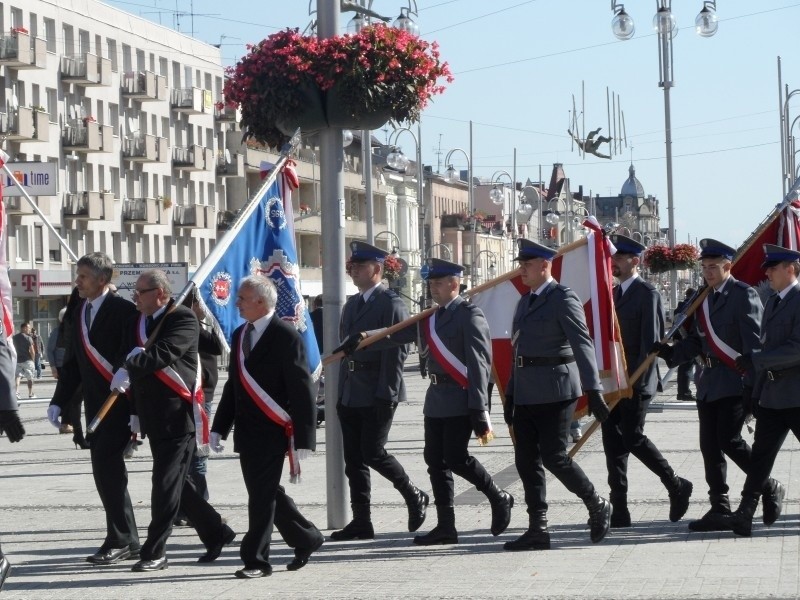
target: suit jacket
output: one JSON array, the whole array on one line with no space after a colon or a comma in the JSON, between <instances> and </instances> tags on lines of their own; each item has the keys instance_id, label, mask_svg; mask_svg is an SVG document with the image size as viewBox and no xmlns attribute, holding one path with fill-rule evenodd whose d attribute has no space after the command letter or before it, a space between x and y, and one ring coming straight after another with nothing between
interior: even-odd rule
<instances>
[{"instance_id":1,"label":"suit jacket","mask_svg":"<svg viewBox=\"0 0 800 600\"><path fill-rule=\"evenodd\" d=\"M64 317L71 330L67 337L69 345L66 349L63 363L60 368L55 392L51 404L61 407L62 412L68 407L78 387L82 385L86 418L89 423L96 415L110 393L109 383L94 366L86 353L82 340L81 327L84 302L79 302L71 314ZM127 330L126 323L138 313L133 303L115 294L109 292L93 320L88 336L92 346L115 368L120 362L120 341ZM112 423L127 430L130 411L130 404L126 395L121 395L105 419L102 427L108 427Z\"/></svg>"},{"instance_id":2,"label":"suit jacket","mask_svg":"<svg viewBox=\"0 0 800 600\"><path fill-rule=\"evenodd\" d=\"M800 366L800 285L795 284L776 308L773 295L767 303L761 327L761 336L762 350L752 355L754 364L757 370L757 384L754 393L759 400L760 405L768 408L777 409L800 407L800 396L797 391L800 387L800 373L794 373L769 381L765 370L781 370Z\"/></svg>"},{"instance_id":3,"label":"suit jacket","mask_svg":"<svg viewBox=\"0 0 800 600\"><path fill-rule=\"evenodd\" d=\"M757 352L761 347L759 336L762 318L762 305L756 290L744 283L730 277L719 298L709 310L711 324L718 337L733 349L742 354ZM743 379L739 372L722 364L709 368L704 366L697 381L697 396L699 400L709 402L740 395L744 385L753 386L755 382L754 372L748 372ZM698 355L716 357L703 332L695 315L694 324L685 339L675 342L671 365L688 362Z\"/></svg>"},{"instance_id":4,"label":"suit jacket","mask_svg":"<svg viewBox=\"0 0 800 600\"><path fill-rule=\"evenodd\" d=\"M664 332L664 313L660 295L652 285L638 276L614 305L619 322L623 343L628 375L632 374L645 360L654 344L662 339ZM640 394L650 396L656 393L658 383L657 362L653 360L649 367L634 385L634 390Z\"/></svg>"},{"instance_id":5,"label":"suit jacket","mask_svg":"<svg viewBox=\"0 0 800 600\"><path fill-rule=\"evenodd\" d=\"M252 377L292 418L296 448L314 450L316 446L316 422L317 412L313 387L307 364L304 342L292 325L273 315L263 333L245 361L245 366ZM239 343L245 324L236 329L232 337L228 379L224 387L211 429L226 438L235 423L234 448L235 452L262 452L266 451L285 452L287 448L287 439L283 429L266 416L242 386L238 361Z\"/></svg>"},{"instance_id":6,"label":"suit jacket","mask_svg":"<svg viewBox=\"0 0 800 600\"><path fill-rule=\"evenodd\" d=\"M356 352L350 357L341 361L338 393L339 401L343 406L358 407L374 406L378 402L397 402L404 401L406 396L403 375L404 362L408 353L406 346L393 346L380 350L374 350L370 348ZM344 339L351 334L390 326L408 318L408 311L398 295L380 284L372 293L363 307L359 311L358 306L359 295L354 295L345 303L340 322L340 339ZM349 371L348 365L350 360L362 363L374 363L375 369Z\"/></svg>"},{"instance_id":7,"label":"suit jacket","mask_svg":"<svg viewBox=\"0 0 800 600\"><path fill-rule=\"evenodd\" d=\"M201 327L199 329L198 350L201 366L202 388L206 391L213 392L217 385L218 381L218 357L222 354L223 348L218 336L211 331L205 329ZM207 401L212 400L207 397Z\"/></svg>"},{"instance_id":8,"label":"suit jacket","mask_svg":"<svg viewBox=\"0 0 800 600\"><path fill-rule=\"evenodd\" d=\"M177 305L172 312L165 311L154 323L155 328L163 321L155 341L149 349L125 361L125 367L129 373L133 398L133 410L139 416L142 433L156 439L166 439L178 437L195 432L192 406L155 376L156 372L168 366L175 370L191 391L196 381L198 359L198 321L191 309ZM136 335L140 314L128 321L123 349L125 355L139 344Z\"/></svg>"},{"instance_id":9,"label":"suit jacket","mask_svg":"<svg viewBox=\"0 0 800 600\"><path fill-rule=\"evenodd\" d=\"M587 328L583 307L577 295L570 289L552 281L529 307L529 293L522 297L517 306L513 320L512 341L515 356L540 358L569 357L574 356L575 361L564 365L514 367L505 394L513 396L515 404L541 404L558 402L579 397L583 390L601 390L602 386L597 369L593 343Z\"/></svg>"},{"instance_id":10,"label":"suit jacket","mask_svg":"<svg viewBox=\"0 0 800 600\"><path fill-rule=\"evenodd\" d=\"M5 411L18 410L18 405L15 393L14 384L15 379L14 360L13 353L9 345L9 341L3 330L2 324L0 322L0 411Z\"/></svg>"}]
</instances>

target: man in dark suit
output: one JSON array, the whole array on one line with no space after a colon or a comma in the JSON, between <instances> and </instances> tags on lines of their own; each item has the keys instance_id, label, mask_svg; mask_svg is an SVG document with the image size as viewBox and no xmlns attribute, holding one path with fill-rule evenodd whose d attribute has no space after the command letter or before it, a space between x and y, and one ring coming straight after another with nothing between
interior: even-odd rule
<instances>
[{"instance_id":1,"label":"man in dark suit","mask_svg":"<svg viewBox=\"0 0 800 600\"><path fill-rule=\"evenodd\" d=\"M631 453L662 480L669 493L670 503L669 521L676 522L686 513L693 487L688 480L678 477L655 445L644 432L646 413L657 388L658 378L656 361L652 361L649 367L633 385L632 397L622 399L607 421L602 424L602 436L608 474L612 507L611 527L631 527L631 519L627 504L628 481L627 476L628 458ZM622 337L628 376L635 372L647 358L651 349L664 336L664 315L660 295L652 285L639 277L638 268L641 253L645 250L645 246L626 236L614 234L610 238L617 251L612 257L612 272L619 282L613 292L615 308Z\"/></svg>"},{"instance_id":2,"label":"man in dark suit","mask_svg":"<svg viewBox=\"0 0 800 600\"><path fill-rule=\"evenodd\" d=\"M167 568L166 544L179 509L187 516L208 551L197 560L203 564L215 560L225 545L233 541L235 534L222 520L220 516L197 491L187 474L192 457L197 450L207 452L207 421L200 391L200 368L198 356L198 320L189 308L178 306L168 311L171 289L166 273L159 270L148 270L139 275L134 290L134 299L140 315L128 321L122 348L128 352L123 368L117 369L110 387L124 392L130 386L133 397L132 431L145 434L149 440L153 459L151 507L152 520L148 528L148 536L141 549L141 560L132 567L133 572L152 571ZM145 349L145 341L152 336L156 338Z\"/></svg>"},{"instance_id":3,"label":"man in dark suit","mask_svg":"<svg viewBox=\"0 0 800 600\"><path fill-rule=\"evenodd\" d=\"M396 458L388 453L385 448L397 404L405 400L403 368L408 349L404 346L396 346L377 351L370 349L358 351L346 360L341 360L337 409L343 436L345 471L349 483L353 520L342 529L331 534L333 540L371 539L375 536L370 514L370 467L392 482L404 499L409 511L408 528L413 533L424 523L429 496L414 485ZM350 276L360 293L351 297L344 306L340 323L340 339L344 340L355 333L390 326L407 318L408 311L398 295L381 284L383 276L383 262L388 253L372 245L357 241L351 243Z\"/></svg>"},{"instance_id":4,"label":"man in dark suit","mask_svg":"<svg viewBox=\"0 0 800 600\"><path fill-rule=\"evenodd\" d=\"M315 297L313 304L313 309L310 314L311 321L314 328L315 337L321 354L323 351L323 330L324 322L323 299L322 293Z\"/></svg>"},{"instance_id":5,"label":"man in dark suit","mask_svg":"<svg viewBox=\"0 0 800 600\"><path fill-rule=\"evenodd\" d=\"M697 402L700 450L703 458L711 508L700 519L689 522L689 530L702 532L722 529L719 516L730 515L727 478L727 456L747 474L752 466L751 448L742 437L741 430L746 416L751 413L755 374L753 369L739 370L735 363L737 356L759 351L761 347L759 336L762 318L762 305L756 290L733 277L730 272L735 249L714 239L704 239L700 241L702 273L708 286L712 288L695 314L694 325L685 339L678 341L672 346L659 346L659 354L671 364L684 364L699 357L703 365L697 384ZM779 482L769 479L763 488L764 522L771 525L780 515L784 489Z\"/></svg>"},{"instance_id":6,"label":"man in dark suit","mask_svg":"<svg viewBox=\"0 0 800 600\"><path fill-rule=\"evenodd\" d=\"M108 287L113 273L113 263L106 254L98 252L84 255L78 262L75 282L78 294L83 301L75 304L71 314L65 315L65 320L72 328L53 398L46 414L53 427L60 428L59 418L62 412L69 412L76 392L82 385L87 423L92 421L108 396L114 366L119 360L120 342L128 320L136 314L135 306L129 301L110 292ZM106 536L98 551L85 559L89 562L98 565L109 565L128 558L138 558L140 546L131 500L128 491L128 476L123 454L131 437L130 422L130 405L127 397L123 395L116 402L91 438L90 454L94 481L106 515Z\"/></svg>"},{"instance_id":7,"label":"man in dark suit","mask_svg":"<svg viewBox=\"0 0 800 600\"><path fill-rule=\"evenodd\" d=\"M529 529L517 539L506 543L504 548L511 551L550 549L547 515L545 467L559 479L565 487L583 500L589 511L590 539L596 544L608 533L611 504L599 496L585 473L568 455L566 449L569 431L578 397L587 393L590 409L601 422L608 418L609 410L602 396L593 343L588 331L582 303L573 291L557 283L550 274L555 250L525 239L519 239L518 261L522 270L522 282L532 290L521 297L513 317L512 343L514 350L514 366L506 391L505 422L513 426L516 437L515 462L523 484L529 516Z\"/></svg>"},{"instance_id":8,"label":"man in dark suit","mask_svg":"<svg viewBox=\"0 0 800 600\"><path fill-rule=\"evenodd\" d=\"M458 534L455 526L453 473L460 475L488 497L492 508L491 533L496 536L504 532L510 521L514 498L506 491L499 488L480 462L468 452L472 432L480 439L490 431L488 416L488 384L491 367L491 341L488 324L482 310L463 299L459 294L463 266L444 260L433 258L427 260L427 279L433 300L439 305L436 315L420 322L419 327L415 324L371 345L373 350L423 340L429 352L430 385L426 393L424 409L424 425L425 437L424 456L430 477L436 507L438 524L428 533L414 537L417 545L458 544ZM366 331L349 337L343 349L349 355L366 336Z\"/></svg>"},{"instance_id":9,"label":"man in dark suit","mask_svg":"<svg viewBox=\"0 0 800 600\"><path fill-rule=\"evenodd\" d=\"M769 477L778 453L790 430L800 441L800 398L797 391L800 386L800 286L797 281L800 270L800 252L769 244L764 244L765 260L763 264L771 288L775 293L767 301L760 330L761 349L744 352L736 359L736 366L743 371L756 370L756 383L752 396L757 407L757 417L750 465L742 492L742 501L735 512L717 519L738 535L751 536L752 520L760 495L765 494L762 498L765 525L768 513L778 519L784 494L782 485L778 484L778 493L769 502L777 502L777 506L767 507L767 488L773 480Z\"/></svg>"},{"instance_id":10,"label":"man in dark suit","mask_svg":"<svg viewBox=\"0 0 800 600\"><path fill-rule=\"evenodd\" d=\"M696 401L696 397L692 393L690 384L694 378L695 364L694 360L678 365L676 378L677 388L677 400L684 401ZM689 306L690 301L696 293L696 288L690 287L686 289L684 299L679 302L674 311L674 317L685 311ZM676 341L684 338L688 335L693 323L693 317L687 319L675 334L674 338Z\"/></svg>"},{"instance_id":11,"label":"man in dark suit","mask_svg":"<svg viewBox=\"0 0 800 600\"><path fill-rule=\"evenodd\" d=\"M277 292L271 279L251 275L240 282L236 304L245 323L233 333L228 380L225 385L212 429L212 450L222 451L220 439L225 439L235 424L234 451L239 453L241 466L249 497L248 504L249 525L239 552L245 567L235 572L236 577L247 579L271 575L269 551L273 522L288 545L294 549L295 559L286 567L291 570L301 569L324 541L322 533L301 514L280 483L285 457L288 451L292 481L299 481L299 456L313 451L316 446L316 405L303 342L295 328L275 315Z\"/></svg>"}]
</instances>

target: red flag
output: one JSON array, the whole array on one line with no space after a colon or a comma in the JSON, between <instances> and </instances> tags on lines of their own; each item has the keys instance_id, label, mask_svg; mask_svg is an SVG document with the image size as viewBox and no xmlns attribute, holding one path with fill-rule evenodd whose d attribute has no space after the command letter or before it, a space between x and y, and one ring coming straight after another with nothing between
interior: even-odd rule
<instances>
[{"instance_id":1,"label":"red flag","mask_svg":"<svg viewBox=\"0 0 800 600\"><path fill-rule=\"evenodd\" d=\"M5 335L10 338L14 332L13 327L11 286L8 271L7 248L7 243L8 225L2 193L2 177L0 177L0 301L2 305L2 324ZM0 149L0 169L4 165L8 158L7 154ZM13 348L13 344L9 345Z\"/></svg>"}]
</instances>

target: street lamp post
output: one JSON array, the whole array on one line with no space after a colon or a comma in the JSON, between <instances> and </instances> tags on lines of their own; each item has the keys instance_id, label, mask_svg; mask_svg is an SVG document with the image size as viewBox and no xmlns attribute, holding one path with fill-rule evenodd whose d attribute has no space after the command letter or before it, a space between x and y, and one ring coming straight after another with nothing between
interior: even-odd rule
<instances>
[{"instance_id":1,"label":"street lamp post","mask_svg":"<svg viewBox=\"0 0 800 600\"><path fill-rule=\"evenodd\" d=\"M445 180L450 183L454 183L460 180L459 174L450 161L454 152L461 152L464 156L467 162L468 172L468 211L470 219L470 225L472 229L472 234L470 242L470 263L474 262L473 258L475 255L475 244L476 232L472 218L475 212L472 173L472 166L471 153L469 154L464 150L460 148L454 148L447 153L445 160L445 164L449 165L445 174ZM470 140L471 138L472 124L470 121Z\"/></svg>"},{"instance_id":2,"label":"street lamp post","mask_svg":"<svg viewBox=\"0 0 800 600\"><path fill-rule=\"evenodd\" d=\"M377 233L374 237L376 242L381 235L386 235L391 237L396 244L397 245L392 245L391 254L397 255L401 250L399 237L394 233L390 231L386 230Z\"/></svg>"},{"instance_id":3,"label":"street lamp post","mask_svg":"<svg viewBox=\"0 0 800 600\"><path fill-rule=\"evenodd\" d=\"M440 243L436 243L427 248L425 254L425 258L432 258L431 254L434 248L438 247L442 249L446 255L445 260L452 261L452 253L450 249L446 244Z\"/></svg>"},{"instance_id":4,"label":"street lamp post","mask_svg":"<svg viewBox=\"0 0 800 600\"><path fill-rule=\"evenodd\" d=\"M420 248L424 248L426 244L425 235L425 217L427 210L424 204L423 194L424 186L423 178L424 174L423 170L421 151L421 124L417 122L417 135L408 127L400 127L395 129L389 137L388 142L389 146L395 146L400 135L404 132L410 134L414 141L417 166L417 188L418 220L419 244ZM408 167L409 161L403 154L400 148L396 147L386 157L387 165L392 168L401 172L405 172Z\"/></svg>"},{"instance_id":5,"label":"street lamp post","mask_svg":"<svg viewBox=\"0 0 800 600\"><path fill-rule=\"evenodd\" d=\"M660 85L664 91L665 136L667 187L668 234L670 247L675 245L675 226L674 217L671 126L670 90L674 86L673 73L673 54L672 41L678 31L677 23L671 9L671 0L657 0L658 9L652 23L658 34ZM696 32L703 37L712 37L718 30L718 19L716 13L716 0L705 0L695 22ZM627 40L633 37L635 30L633 20L626 12L623 5L614 0L610 3L615 15L612 21L612 31L619 40ZM670 274L670 296L671 308L677 304L677 280L676 273L673 269Z\"/></svg>"},{"instance_id":6,"label":"street lamp post","mask_svg":"<svg viewBox=\"0 0 800 600\"><path fill-rule=\"evenodd\" d=\"M480 256L485 254L485 255L489 256L491 261L487 269L488 279L492 279L496 276L497 254L491 250L486 249L479 251L472 263L472 269L476 274L479 267Z\"/></svg>"}]
</instances>

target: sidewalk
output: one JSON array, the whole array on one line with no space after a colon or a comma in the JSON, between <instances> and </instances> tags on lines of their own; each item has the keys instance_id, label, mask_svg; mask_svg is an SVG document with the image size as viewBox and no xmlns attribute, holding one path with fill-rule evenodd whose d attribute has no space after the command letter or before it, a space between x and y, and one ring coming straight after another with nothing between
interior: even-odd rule
<instances>
[{"instance_id":1,"label":"sidewalk","mask_svg":"<svg viewBox=\"0 0 800 600\"><path fill-rule=\"evenodd\" d=\"M151 575L130 573L131 562L104 568L91 566L82 559L96 550L105 532L104 519L92 480L88 452L74 449L69 435L60 435L45 419L46 402L24 403L20 411L28 434L21 443L12 445L0 439L0 542L13 565L2 598L77 598L321 598L797 598L800 594L797 482L799 476L798 443L790 435L772 473L788 487L783 517L769 529L762 525L758 509L752 538L734 538L732 533L690 534L686 523L707 511L707 493L697 439L696 411L693 403L676 401L674 383L661 395L648 418L647 432L678 473L694 482L694 495L687 516L678 523L668 522L668 494L655 476L632 458L629 469L632 529L614 530L597 546L588 541L587 512L581 501L548 476L549 518L553 547L551 551L507 553L501 544L519 535L527 525L522 486L513 463L512 449L495 394L493 421L499 437L486 448L474 446L473 453L517 500L508 532L494 539L489 532L491 512L488 502L464 481L456 477L458 546L415 547L406 528L407 512L400 496L381 476L373 475L373 516L376 540L325 544L299 573L284 570L293 555L277 535L271 553L274 575L249 582L235 579L232 572L241 567L237 545L228 547L212 566L195 563L203 548L192 528L176 528L168 546L169 569ZM427 381L420 378L412 355L407 366L408 403L398 409L389 446L420 488L431 490L422 456L423 439L421 412ZM213 457L208 467L211 501L241 537L247 526L246 493L231 439L224 453ZM285 485L302 511L322 528L326 528L325 469L325 428L318 430L318 452L303 464L303 485ZM150 456L146 442L129 464L131 493L142 540L149 520ZM600 434L593 436L575 458L604 496L608 494ZM737 504L745 476L731 463L728 471L732 503ZM50 398L55 385L51 377L35 382L37 398ZM422 532L436 524L433 505Z\"/></svg>"}]
</instances>

